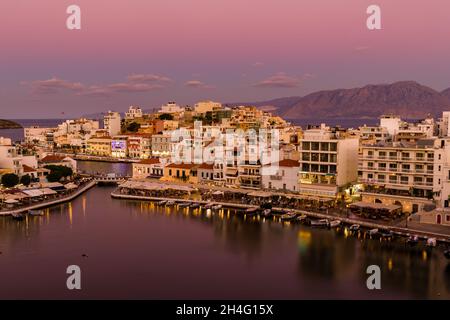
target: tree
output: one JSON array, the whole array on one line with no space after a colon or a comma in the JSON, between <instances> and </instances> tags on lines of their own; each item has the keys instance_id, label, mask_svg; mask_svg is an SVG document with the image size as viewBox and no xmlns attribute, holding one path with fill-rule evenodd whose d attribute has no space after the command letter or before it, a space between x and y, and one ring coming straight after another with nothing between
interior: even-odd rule
<instances>
[{"instance_id":1,"label":"tree","mask_svg":"<svg viewBox=\"0 0 450 320\"><path fill-rule=\"evenodd\" d=\"M173 115L166 113L164 113L160 115L159 118L161 120L173 120Z\"/></svg>"},{"instance_id":2,"label":"tree","mask_svg":"<svg viewBox=\"0 0 450 320\"><path fill-rule=\"evenodd\" d=\"M30 175L26 174L27 175L23 175L20 179L20 183L26 186L29 186L31 182L31 178Z\"/></svg>"},{"instance_id":3,"label":"tree","mask_svg":"<svg viewBox=\"0 0 450 320\"><path fill-rule=\"evenodd\" d=\"M19 182L19 177L15 174L12 173L8 174L4 174L1 179L1 182L4 187L9 188L16 186Z\"/></svg>"},{"instance_id":4,"label":"tree","mask_svg":"<svg viewBox=\"0 0 450 320\"><path fill-rule=\"evenodd\" d=\"M47 175L47 178L48 182L59 182L63 177L61 171L53 171Z\"/></svg>"},{"instance_id":5,"label":"tree","mask_svg":"<svg viewBox=\"0 0 450 320\"><path fill-rule=\"evenodd\" d=\"M47 180L50 182L57 182L61 180L63 178L68 177L73 175L73 171L72 168L66 166L58 165L48 165L44 167L50 170L50 172L47 176Z\"/></svg>"},{"instance_id":6,"label":"tree","mask_svg":"<svg viewBox=\"0 0 450 320\"><path fill-rule=\"evenodd\" d=\"M141 125L135 122L133 122L129 124L127 128L127 131L132 132L137 132L139 130L140 126Z\"/></svg>"}]
</instances>

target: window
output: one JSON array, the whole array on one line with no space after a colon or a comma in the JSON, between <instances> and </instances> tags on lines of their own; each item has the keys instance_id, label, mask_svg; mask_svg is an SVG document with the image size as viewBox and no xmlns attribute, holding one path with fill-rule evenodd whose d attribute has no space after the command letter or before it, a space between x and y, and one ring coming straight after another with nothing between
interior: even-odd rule
<instances>
[{"instance_id":1,"label":"window","mask_svg":"<svg viewBox=\"0 0 450 320\"><path fill-rule=\"evenodd\" d=\"M310 142L302 142L302 149L305 150L311 150L310 147Z\"/></svg>"},{"instance_id":2,"label":"window","mask_svg":"<svg viewBox=\"0 0 450 320\"><path fill-rule=\"evenodd\" d=\"M397 177L395 176L389 176L389 182L392 183L397 183Z\"/></svg>"},{"instance_id":3,"label":"window","mask_svg":"<svg viewBox=\"0 0 450 320\"><path fill-rule=\"evenodd\" d=\"M401 179L401 183L404 184L408 184L409 180L407 176L402 176Z\"/></svg>"},{"instance_id":4,"label":"window","mask_svg":"<svg viewBox=\"0 0 450 320\"><path fill-rule=\"evenodd\" d=\"M330 151L337 151L337 143L330 143Z\"/></svg>"},{"instance_id":5,"label":"window","mask_svg":"<svg viewBox=\"0 0 450 320\"><path fill-rule=\"evenodd\" d=\"M384 182L385 180L385 175L380 175L382 174L378 175L378 179L380 182Z\"/></svg>"},{"instance_id":6,"label":"window","mask_svg":"<svg viewBox=\"0 0 450 320\"><path fill-rule=\"evenodd\" d=\"M311 145L311 150L318 151L319 149L319 143L317 142L312 142Z\"/></svg>"},{"instance_id":7,"label":"window","mask_svg":"<svg viewBox=\"0 0 450 320\"><path fill-rule=\"evenodd\" d=\"M327 143L321 143L321 150L324 151L328 151L329 149L329 144Z\"/></svg>"}]
</instances>

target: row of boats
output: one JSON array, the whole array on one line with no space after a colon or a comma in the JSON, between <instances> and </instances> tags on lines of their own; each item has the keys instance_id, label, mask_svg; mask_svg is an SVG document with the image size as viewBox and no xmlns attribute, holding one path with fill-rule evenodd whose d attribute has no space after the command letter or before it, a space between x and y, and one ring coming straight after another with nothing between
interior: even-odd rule
<instances>
[{"instance_id":1,"label":"row of boats","mask_svg":"<svg viewBox=\"0 0 450 320\"><path fill-rule=\"evenodd\" d=\"M181 202L179 203L173 200L162 200L157 203L158 206L166 206L170 207L173 206L177 206L180 208L188 208L195 209L200 208L207 209L218 210L222 209L222 205L218 204L209 203L204 205L194 202Z\"/></svg>"},{"instance_id":2,"label":"row of boats","mask_svg":"<svg viewBox=\"0 0 450 320\"><path fill-rule=\"evenodd\" d=\"M41 210L29 210L25 212L20 212L12 213L12 217L14 220L21 221L25 219L26 217L26 215L33 216L43 216L44 214L45 213Z\"/></svg>"}]
</instances>

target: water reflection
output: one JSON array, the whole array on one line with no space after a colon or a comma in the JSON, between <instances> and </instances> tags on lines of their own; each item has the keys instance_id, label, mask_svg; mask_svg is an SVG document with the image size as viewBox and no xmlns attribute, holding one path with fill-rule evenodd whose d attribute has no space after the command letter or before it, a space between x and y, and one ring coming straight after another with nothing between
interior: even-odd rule
<instances>
[{"instance_id":1,"label":"water reflection","mask_svg":"<svg viewBox=\"0 0 450 320\"><path fill-rule=\"evenodd\" d=\"M36 298L65 297L68 292L62 291L60 282L65 280L62 268L74 262L87 265L90 285L83 293L89 297L106 298L379 298L450 298L450 269L440 249L429 249L419 246L411 248L402 240L388 241L372 239L363 232L351 233L345 227L334 230L318 229L256 217L246 217L228 209L218 211L160 206L153 202L110 199L109 193L114 189L108 187L97 187L72 202L46 209L43 216L30 217L20 222L8 217L0 218L0 271L3 275L0 297L31 297ZM366 268L373 263L382 268L382 289L380 293L369 292L365 285L367 277ZM25 282L22 277L33 279L37 271L48 284L44 293L37 284ZM89 253L89 259L80 260L82 253Z\"/></svg>"}]
</instances>

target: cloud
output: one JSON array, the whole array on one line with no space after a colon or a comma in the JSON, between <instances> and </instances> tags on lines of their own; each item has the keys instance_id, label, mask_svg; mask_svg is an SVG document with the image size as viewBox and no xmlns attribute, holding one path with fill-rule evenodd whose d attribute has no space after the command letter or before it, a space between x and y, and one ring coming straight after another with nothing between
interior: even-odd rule
<instances>
[{"instance_id":1,"label":"cloud","mask_svg":"<svg viewBox=\"0 0 450 320\"><path fill-rule=\"evenodd\" d=\"M33 93L40 94L49 94L58 93L66 90L74 92L79 92L85 89L85 87L82 83L78 82L71 82L54 77L47 80L40 80L32 81L30 84ZM29 84L26 82L22 82L22 84Z\"/></svg>"},{"instance_id":2,"label":"cloud","mask_svg":"<svg viewBox=\"0 0 450 320\"><path fill-rule=\"evenodd\" d=\"M266 88L292 88L299 87L301 83L301 79L297 78L299 77L289 76L284 73L278 73L265 79L253 85L253 86L257 87Z\"/></svg>"},{"instance_id":3,"label":"cloud","mask_svg":"<svg viewBox=\"0 0 450 320\"><path fill-rule=\"evenodd\" d=\"M204 82L197 80L188 80L190 81L186 81L184 85L186 87L193 88L206 89L210 89L215 88L215 86L209 85L204 83Z\"/></svg>"},{"instance_id":4,"label":"cloud","mask_svg":"<svg viewBox=\"0 0 450 320\"><path fill-rule=\"evenodd\" d=\"M167 87L169 85L173 82L169 77L152 74L132 74L127 77L125 82L121 82L102 85L86 85L79 82L73 82L60 79L56 77L46 80L38 80L30 82L21 82L22 85L31 85L31 92L34 94L55 94L63 92L70 92L80 96L93 96L102 97L109 96L115 93L128 93L147 92Z\"/></svg>"},{"instance_id":5,"label":"cloud","mask_svg":"<svg viewBox=\"0 0 450 320\"><path fill-rule=\"evenodd\" d=\"M256 62L251 65L254 67L260 67L264 66L264 63L262 62Z\"/></svg>"}]
</instances>

